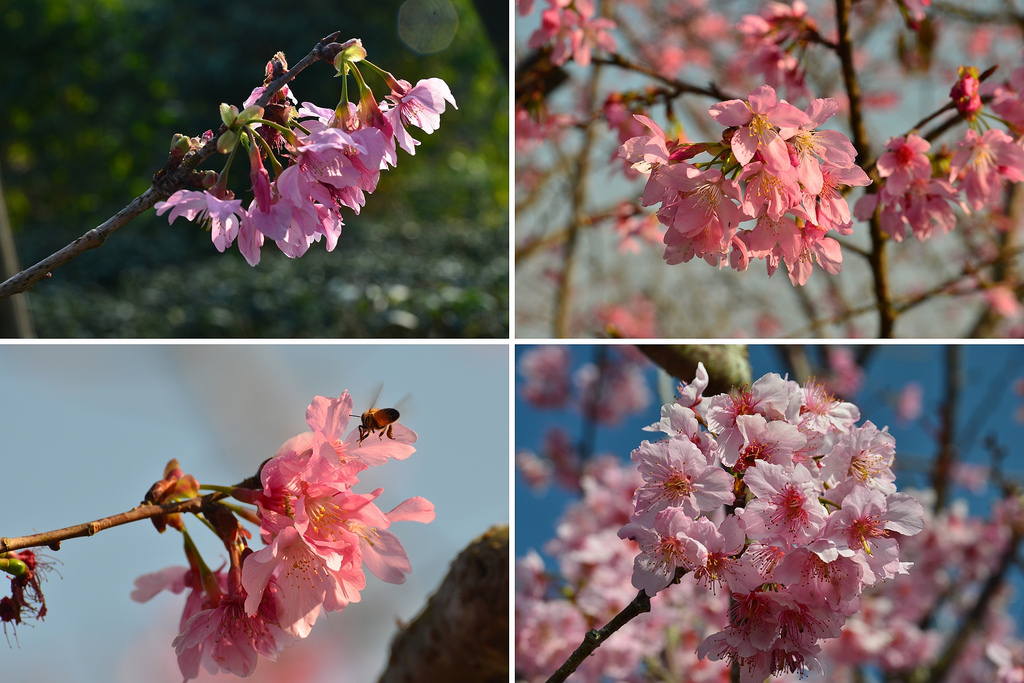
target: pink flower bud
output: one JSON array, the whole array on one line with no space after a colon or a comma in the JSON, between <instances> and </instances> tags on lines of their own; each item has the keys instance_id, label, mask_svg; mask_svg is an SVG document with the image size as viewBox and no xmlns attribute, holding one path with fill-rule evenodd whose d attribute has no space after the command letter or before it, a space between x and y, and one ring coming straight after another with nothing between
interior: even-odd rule
<instances>
[{"instance_id":1,"label":"pink flower bud","mask_svg":"<svg viewBox=\"0 0 1024 683\"><path fill-rule=\"evenodd\" d=\"M980 81L978 71L975 67L960 66L958 70L958 80L951 90L950 95L957 109L967 121L973 121L977 112L981 110L982 104L979 92Z\"/></svg>"}]
</instances>

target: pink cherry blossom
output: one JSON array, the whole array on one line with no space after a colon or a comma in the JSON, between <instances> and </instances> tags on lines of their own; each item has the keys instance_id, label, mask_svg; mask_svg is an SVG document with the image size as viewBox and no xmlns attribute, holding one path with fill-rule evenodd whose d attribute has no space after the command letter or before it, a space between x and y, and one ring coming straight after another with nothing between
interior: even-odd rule
<instances>
[{"instance_id":1,"label":"pink cherry blossom","mask_svg":"<svg viewBox=\"0 0 1024 683\"><path fill-rule=\"evenodd\" d=\"M210 673L225 672L244 677L253 674L259 656L272 660L276 659L277 653L294 639L279 626L277 613L280 606L275 590L271 588L263 593L262 600L251 615L243 607L243 597L237 593L228 594L218 605L199 611L190 618L172 644L175 648L181 670L186 680L197 677L200 665Z\"/></svg>"},{"instance_id":2,"label":"pink cherry blossom","mask_svg":"<svg viewBox=\"0 0 1024 683\"><path fill-rule=\"evenodd\" d=\"M241 200L233 199L222 199L216 196L210 191L178 190L165 201L157 202L154 206L159 217L169 210L168 223L173 223L180 215L189 220L209 221L212 240L218 251L223 252L233 243L238 233L240 222L244 213L241 209Z\"/></svg>"},{"instance_id":3,"label":"pink cherry blossom","mask_svg":"<svg viewBox=\"0 0 1024 683\"><path fill-rule=\"evenodd\" d=\"M915 421L921 415L923 402L923 389L919 382L908 382L898 393L896 409L896 415L901 421L908 422Z\"/></svg>"},{"instance_id":4,"label":"pink cherry blossom","mask_svg":"<svg viewBox=\"0 0 1024 683\"><path fill-rule=\"evenodd\" d=\"M968 205L973 209L978 210L998 199L1002 179L1012 182L1024 182L1024 151L1003 131L993 128L980 135L973 129L968 129L951 161L949 181L964 190Z\"/></svg>"},{"instance_id":5,"label":"pink cherry blossom","mask_svg":"<svg viewBox=\"0 0 1024 683\"><path fill-rule=\"evenodd\" d=\"M803 198L796 169L789 165L780 168L776 168L758 161L752 161L745 166L737 178L738 183L746 183L743 202L741 207L747 215L754 216L766 215L771 219L778 221L787 211L800 204Z\"/></svg>"},{"instance_id":6,"label":"pink cherry blossom","mask_svg":"<svg viewBox=\"0 0 1024 683\"><path fill-rule=\"evenodd\" d=\"M801 234L802 239L801 250L796 259L786 262L790 280L795 285L801 285L806 284L815 263L831 275L841 272L842 254L839 243L834 239L824 236L824 232L816 229L812 226L806 226Z\"/></svg>"},{"instance_id":7,"label":"pink cherry blossom","mask_svg":"<svg viewBox=\"0 0 1024 683\"><path fill-rule=\"evenodd\" d=\"M737 416L759 414L770 420L782 419L795 421L799 413L801 400L801 393L799 385L785 379L776 373L769 373L756 380L752 385L728 394L720 394L711 398L706 414L707 426L712 433L721 434L729 431L737 425Z\"/></svg>"},{"instance_id":8,"label":"pink cherry blossom","mask_svg":"<svg viewBox=\"0 0 1024 683\"><path fill-rule=\"evenodd\" d=\"M589 66L592 48L597 47L609 51L615 50L615 39L608 32L616 26L613 21L600 17L594 17L595 11L593 0L577 0L569 7L570 3L559 0L548 0L549 8L543 11L541 17L541 26L529 37L528 44L530 48L538 48L549 44L553 46L551 57L552 63L556 65L564 64L571 56L575 62L581 66Z\"/></svg>"},{"instance_id":9,"label":"pink cherry blossom","mask_svg":"<svg viewBox=\"0 0 1024 683\"><path fill-rule=\"evenodd\" d=\"M615 425L626 415L644 409L649 405L652 397L643 374L643 368L637 363L621 357L608 357L600 364L586 364L580 367L575 374L574 381L578 389L580 410L588 418L602 424Z\"/></svg>"},{"instance_id":10,"label":"pink cherry blossom","mask_svg":"<svg viewBox=\"0 0 1024 683\"><path fill-rule=\"evenodd\" d=\"M283 630L299 638L307 637L322 610L337 611L360 599L359 593L365 586L358 546L352 547L348 554L332 553L326 557L312 547L294 527L285 527L273 540L270 545L246 557L242 567L242 584L247 594L245 602L246 613L255 614L272 579L278 587L279 602L278 617Z\"/></svg>"},{"instance_id":11,"label":"pink cherry blossom","mask_svg":"<svg viewBox=\"0 0 1024 683\"><path fill-rule=\"evenodd\" d=\"M895 453L895 441L885 428L880 430L868 420L863 425L840 436L831 451L819 462L822 478L835 477L835 482L851 479L868 488L876 489L886 494L895 492L895 476L891 469Z\"/></svg>"},{"instance_id":12,"label":"pink cherry blossom","mask_svg":"<svg viewBox=\"0 0 1024 683\"><path fill-rule=\"evenodd\" d=\"M384 110L384 115L391 123L397 143L409 154L415 154L415 147L420 144L409 135L405 127L407 124L416 126L429 134L437 130L440 124L440 116L445 110L446 101L457 109L455 100L447 84L439 78L421 79L414 87L404 80L396 80L397 88L393 87L391 94L387 98L391 106Z\"/></svg>"},{"instance_id":13,"label":"pink cherry blossom","mask_svg":"<svg viewBox=\"0 0 1024 683\"><path fill-rule=\"evenodd\" d=\"M887 151L880 156L876 165L880 176L888 179L882 190L889 197L895 197L903 194L914 179L929 179L932 173L930 160L925 153L930 149L930 143L916 134L890 138L886 146Z\"/></svg>"},{"instance_id":14,"label":"pink cherry blossom","mask_svg":"<svg viewBox=\"0 0 1024 683\"><path fill-rule=\"evenodd\" d=\"M794 129L810 124L810 119L805 113L784 100L779 100L773 87L765 85L758 88L749 95L747 100L730 100L713 105L709 110L711 117L724 126L739 128L732 135L730 144L735 158L744 166L751 162L756 154L760 153L766 164L774 171L783 171L791 166L789 156L784 139L779 132L779 128Z\"/></svg>"},{"instance_id":15,"label":"pink cherry blossom","mask_svg":"<svg viewBox=\"0 0 1024 683\"><path fill-rule=\"evenodd\" d=\"M672 439L653 443L645 441L633 452L632 457L644 477L645 484L637 489L635 501L636 514L653 513L670 506L679 507L690 516L696 516L703 512L709 512L734 500L732 477L720 467L709 465L703 452L687 439Z\"/></svg>"},{"instance_id":16,"label":"pink cherry blossom","mask_svg":"<svg viewBox=\"0 0 1024 683\"><path fill-rule=\"evenodd\" d=\"M668 262L673 263L684 260L687 253L717 261L715 256L726 252L740 222L746 219L739 206L740 192L737 181L724 178L719 169L700 170L686 163L675 164L651 176L667 189L667 197L658 213L659 220L670 227L664 238L667 247L665 255Z\"/></svg>"},{"instance_id":17,"label":"pink cherry blossom","mask_svg":"<svg viewBox=\"0 0 1024 683\"><path fill-rule=\"evenodd\" d=\"M962 116L968 121L973 121L977 114L983 106L979 90L980 83L978 70L974 67L959 66L958 71L958 79L950 91L950 96Z\"/></svg>"},{"instance_id":18,"label":"pink cherry blossom","mask_svg":"<svg viewBox=\"0 0 1024 683\"><path fill-rule=\"evenodd\" d=\"M632 522L622 527L619 532L619 537L635 540L641 551L634 562L633 585L652 596L670 585L677 568L700 566L707 562L707 548L688 535L688 530L693 520L679 508L669 507L652 516L653 524L641 522Z\"/></svg>"},{"instance_id":19,"label":"pink cherry blossom","mask_svg":"<svg viewBox=\"0 0 1024 683\"><path fill-rule=\"evenodd\" d=\"M743 510L742 518L747 537L767 543L781 543L785 547L793 547L813 541L826 522L827 512L816 496L816 484L807 469L801 464L790 468L763 461L748 470L743 479L748 489L756 498L748 503Z\"/></svg>"},{"instance_id":20,"label":"pink cherry blossom","mask_svg":"<svg viewBox=\"0 0 1024 683\"><path fill-rule=\"evenodd\" d=\"M518 372L524 379L521 395L534 406L547 408L556 408L566 405L571 397L571 385L569 371L571 358L569 347L552 345L535 348L523 353L518 361Z\"/></svg>"},{"instance_id":21,"label":"pink cherry blossom","mask_svg":"<svg viewBox=\"0 0 1024 683\"><path fill-rule=\"evenodd\" d=\"M829 516L824 533L825 537L835 540L841 549L864 550L853 557L864 566L866 583L873 583L877 580L892 578L898 574L906 572L907 568L898 558L898 543L891 532L907 535L914 535L923 529L923 509L920 503L906 494L893 493L886 496L881 491L860 486L851 481L845 488L849 491L841 501L841 508ZM841 487L835 494L841 493Z\"/></svg>"},{"instance_id":22,"label":"pink cherry blossom","mask_svg":"<svg viewBox=\"0 0 1024 683\"><path fill-rule=\"evenodd\" d=\"M793 131L783 130L780 133L795 150L798 161L798 179L809 194L816 195L821 192L823 183L820 160L838 169L847 169L855 166L856 152L850 140L841 132L834 130L816 130L838 111L838 102L833 98L813 100L806 110L809 122Z\"/></svg>"},{"instance_id":23,"label":"pink cherry blossom","mask_svg":"<svg viewBox=\"0 0 1024 683\"><path fill-rule=\"evenodd\" d=\"M724 434L720 441L722 462L735 471L742 472L761 461L784 463L786 458L806 444L806 438L795 425L779 420L768 421L761 415L737 415L735 427Z\"/></svg>"},{"instance_id":24,"label":"pink cherry blossom","mask_svg":"<svg viewBox=\"0 0 1024 683\"><path fill-rule=\"evenodd\" d=\"M668 164L669 158L666 136L660 126L647 116L635 114L633 118L644 125L652 131L653 135L642 135L629 138L618 149L618 155L631 164L632 168L645 175L650 175L651 170L654 166Z\"/></svg>"}]
</instances>

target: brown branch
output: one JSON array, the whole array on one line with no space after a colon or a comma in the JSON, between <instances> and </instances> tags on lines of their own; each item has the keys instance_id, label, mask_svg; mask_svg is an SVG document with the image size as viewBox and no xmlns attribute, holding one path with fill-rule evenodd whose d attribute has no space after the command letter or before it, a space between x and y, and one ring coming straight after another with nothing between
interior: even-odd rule
<instances>
[{"instance_id":1,"label":"brown branch","mask_svg":"<svg viewBox=\"0 0 1024 683\"><path fill-rule=\"evenodd\" d=\"M681 94L698 94L721 100L739 99L724 92L712 83L705 87L699 86L680 80L668 77L658 72L653 68L639 63L617 53L613 53L608 58L598 57L592 58L592 62L619 67L645 75L666 85L670 90L669 97L674 97Z\"/></svg>"},{"instance_id":2,"label":"brown branch","mask_svg":"<svg viewBox=\"0 0 1024 683\"><path fill-rule=\"evenodd\" d=\"M638 615L651 611L650 597L641 589L635 598L629 603L603 627L599 629L592 629L586 633L582 642L559 669L547 679L547 683L560 683L566 680L594 650L612 635L616 631Z\"/></svg>"},{"instance_id":3,"label":"brown branch","mask_svg":"<svg viewBox=\"0 0 1024 683\"><path fill-rule=\"evenodd\" d=\"M226 497L225 493L215 492L199 497L160 505L142 504L128 511L89 522L54 530L21 537L0 537L0 553L32 547L47 547L54 551L59 550L61 542L72 538L92 536L100 531L120 525L169 514L180 513L199 513L203 505Z\"/></svg>"},{"instance_id":4,"label":"brown branch","mask_svg":"<svg viewBox=\"0 0 1024 683\"><path fill-rule=\"evenodd\" d=\"M637 345L639 350L670 375L686 382L691 382L695 376L698 363L703 361L709 377L709 385L705 391L709 395L728 392L733 388L739 388L749 384L752 380L748 349L745 345L696 345Z\"/></svg>"},{"instance_id":5,"label":"brown branch","mask_svg":"<svg viewBox=\"0 0 1024 683\"><path fill-rule=\"evenodd\" d=\"M186 180L198 165L214 154L217 140L225 129L223 124L217 134L200 149L187 155L180 165L172 169L167 166L156 174L152 186L110 218L53 254L0 283L0 300L27 290L39 281L50 276L54 270L66 264L86 251L100 246L117 230L136 217L149 209L157 202L168 197L175 191L187 186ZM255 104L265 107L273 95L315 61L329 57L332 50L331 45L340 32L335 32L322 40L299 62L291 69L270 83Z\"/></svg>"},{"instance_id":6,"label":"brown branch","mask_svg":"<svg viewBox=\"0 0 1024 683\"><path fill-rule=\"evenodd\" d=\"M595 134L595 125L590 122L583 131L584 138L581 145L572 179L572 214L565 245L564 263L557 281L553 336L564 338L570 336L572 315L571 306L577 239L580 228L586 223L585 202L593 138ZM583 107L586 111L594 110L601 73L601 64L595 64L585 91Z\"/></svg>"},{"instance_id":7,"label":"brown branch","mask_svg":"<svg viewBox=\"0 0 1024 683\"><path fill-rule=\"evenodd\" d=\"M870 158L870 145L863 117L861 91L854 64L854 52L850 32L851 0L836 0L837 35L836 52L840 60L843 79L849 102L849 118L853 144L862 163ZM888 238L882 231L876 214L869 225L872 245L869 261L872 272L879 321L878 338L892 338L896 315L890 300L886 246Z\"/></svg>"},{"instance_id":8,"label":"brown branch","mask_svg":"<svg viewBox=\"0 0 1024 683\"><path fill-rule=\"evenodd\" d=\"M958 455L957 444L957 431L959 401L962 394L962 353L960 347L954 345L945 348L946 366L945 398L940 409L939 441L938 445L939 449L931 477L931 483L935 493L933 508L936 515L946 507L949 484Z\"/></svg>"},{"instance_id":9,"label":"brown branch","mask_svg":"<svg viewBox=\"0 0 1024 683\"><path fill-rule=\"evenodd\" d=\"M940 282L929 289L910 296L898 298L893 302L894 309L901 314L927 302L937 295L962 296L974 293L975 289L966 293L950 291L959 283L975 279L982 269L996 265L1004 259L1024 254L1024 245L1008 251L1002 251L995 256L975 264L966 263L961 272ZM817 320L784 336L789 337L808 337L822 327L839 324L855 316L870 313L877 310L878 302L849 309L840 314L827 318Z\"/></svg>"}]
</instances>

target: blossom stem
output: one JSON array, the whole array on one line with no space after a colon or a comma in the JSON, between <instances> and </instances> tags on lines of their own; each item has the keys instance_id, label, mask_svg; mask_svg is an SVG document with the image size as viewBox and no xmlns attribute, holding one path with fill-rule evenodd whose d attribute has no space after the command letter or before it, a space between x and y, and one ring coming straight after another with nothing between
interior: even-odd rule
<instances>
[{"instance_id":1,"label":"blossom stem","mask_svg":"<svg viewBox=\"0 0 1024 683\"><path fill-rule=\"evenodd\" d=\"M237 136L227 159L222 170L218 175L218 179L216 185L217 197L226 197L225 193L227 189L227 182L231 166L235 157L237 150L240 146L241 136Z\"/></svg>"},{"instance_id":2,"label":"blossom stem","mask_svg":"<svg viewBox=\"0 0 1024 683\"><path fill-rule=\"evenodd\" d=\"M250 140L250 147L253 148L253 153L258 153L254 151L258 144L266 153L268 160L273 168L275 177L280 175L283 171L283 167L280 162L274 154L269 144L262 136L255 133L250 126L246 126L245 131ZM251 157L249 162L254 163Z\"/></svg>"},{"instance_id":3,"label":"blossom stem","mask_svg":"<svg viewBox=\"0 0 1024 683\"><path fill-rule=\"evenodd\" d=\"M386 78L390 73L374 64L369 60L364 58L360 61L364 64L368 66L386 80Z\"/></svg>"}]
</instances>

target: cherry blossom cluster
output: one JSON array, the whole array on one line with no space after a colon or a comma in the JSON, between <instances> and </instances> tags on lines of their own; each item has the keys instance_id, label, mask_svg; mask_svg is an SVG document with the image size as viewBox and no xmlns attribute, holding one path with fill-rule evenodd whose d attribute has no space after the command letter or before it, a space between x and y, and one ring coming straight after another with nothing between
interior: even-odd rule
<instances>
[{"instance_id":1,"label":"cherry blossom cluster","mask_svg":"<svg viewBox=\"0 0 1024 683\"><path fill-rule=\"evenodd\" d=\"M709 116L726 127L721 142L691 143L670 139L652 119L636 115L654 134L634 137L620 147L620 155L647 177L642 203L646 206L660 204L658 220L666 226L664 259L671 265L698 257L717 267L727 265L745 271L751 258L766 260L769 276L784 262L793 284L806 284L815 263L832 274L840 272L842 256L838 243L827 234L852 232L851 214L844 195L845 188L871 183L866 173L855 164L856 153L848 138L838 131L818 128L839 109L836 99L815 99L804 111L779 98L774 88L765 84L752 92L746 100L728 100L709 107ZM711 161L690 163L690 159L704 152L711 154ZM751 230L739 230L740 224L754 220Z\"/></svg>"},{"instance_id":2,"label":"cherry blossom cluster","mask_svg":"<svg viewBox=\"0 0 1024 683\"><path fill-rule=\"evenodd\" d=\"M683 389L681 401L663 407L661 421L648 429L664 432L667 438L656 442L645 441L631 454L644 481L635 493L633 518L618 533L640 546L633 569L633 585L652 597L688 573L698 585L712 592L727 590L732 599L727 627L705 638L697 648L698 656L738 663L743 681L760 682L770 675L822 670L817 659L822 641L838 637L848 617L857 612L864 588L908 572L910 564L900 558L900 538L923 530L923 506L911 496L897 491L892 470L894 438L868 421L858 427L859 411L855 405L834 399L813 381L801 386L774 373L766 375L740 391L704 398L707 375L701 365L695 381Z\"/></svg>"},{"instance_id":3,"label":"cherry blossom cluster","mask_svg":"<svg viewBox=\"0 0 1024 683\"><path fill-rule=\"evenodd\" d=\"M406 129L411 124L429 134L437 130L447 102L456 107L450 88L439 78L422 79L413 86L368 62L360 40L353 39L339 46L334 65L339 75L345 78L342 97L336 108L325 108L306 101L299 106L288 85L274 94L267 108L255 106L266 85L255 88L241 110L223 103L219 111L226 130L218 139L218 151L231 155L223 172L207 176L203 190L182 189L155 205L158 216L168 212L169 223L180 217L209 224L213 245L222 253L236 241L248 264L256 266L265 240L271 240L290 258L302 257L312 243L325 239L327 252L335 249L343 227L342 208L347 208L358 214L365 201L365 195L375 191L381 171L397 165L396 146L413 155L418 143ZM227 187L228 169L239 147L248 153L253 198L246 207ZM360 62L381 75L389 88L389 94L379 103L358 69ZM208 140L176 136L172 150L182 155ZM287 64L280 52L268 65L266 84ZM347 76L354 75L359 87L359 104L347 100ZM287 163L283 165L275 154L283 154ZM274 171L273 180L266 166Z\"/></svg>"},{"instance_id":4,"label":"cherry blossom cluster","mask_svg":"<svg viewBox=\"0 0 1024 683\"><path fill-rule=\"evenodd\" d=\"M791 5L779 2L767 2L761 14L750 14L743 16L735 27L743 36L743 46L736 57L744 61L744 68L762 77L764 83L778 89L783 89L792 98L811 99L805 83L805 74L798 57L813 40L821 40L816 20L808 14L807 4L797 0Z\"/></svg>"},{"instance_id":5,"label":"cherry blossom cluster","mask_svg":"<svg viewBox=\"0 0 1024 683\"><path fill-rule=\"evenodd\" d=\"M365 585L364 565L380 580L402 584L412 567L402 545L389 528L396 521L432 522L434 506L422 497L409 498L385 514L375 503L383 489L361 494L353 491L361 471L392 459L407 459L415 450L416 432L394 423L387 439L383 434L363 440L357 428L346 432L354 405L347 391L336 399L316 396L306 410L306 420L311 430L289 439L261 468L258 485L234 487L232 496L257 508L248 518L258 523L264 547L254 551L245 543L250 534L223 505L202 512L223 541L230 557L228 565L211 571L185 533L189 566L170 568L138 578L132 598L142 603L163 590L187 594L178 636L172 641L185 680L197 677L201 666L211 673L222 671L244 676L252 673L260 656L274 660L279 651L295 640L307 637L321 613L341 611L351 602L358 602ZM173 490L192 477L170 470L161 489ZM181 529L180 519L168 523Z\"/></svg>"},{"instance_id":6,"label":"cherry blossom cluster","mask_svg":"<svg viewBox=\"0 0 1024 683\"><path fill-rule=\"evenodd\" d=\"M932 496L927 492L921 494L925 510L925 524L922 533L900 539L900 554L915 562L911 574L892 581L878 582L861 597L859 610L847 618L842 637L822 644L822 656L834 669L846 667L876 667L885 672L910 671L937 661L948 646L950 635L941 625L959 623L963 606L960 596L975 595L1000 563L1003 555L1014 550L1011 541L1014 527L1019 529L1024 517L1020 498L1012 496L996 501L989 519L971 515L966 501L958 500L935 514ZM1024 670L1024 647L1013 623L1012 596L1005 592L995 598L985 618L946 678L965 683L1020 680ZM983 472L984 483L991 483L991 472Z\"/></svg>"},{"instance_id":7,"label":"cherry blossom cluster","mask_svg":"<svg viewBox=\"0 0 1024 683\"><path fill-rule=\"evenodd\" d=\"M532 48L551 47L551 63L560 65L571 59L581 66L588 66L591 61L592 50L596 48L612 52L616 47L616 42L609 32L616 27L615 22L604 17L595 17L595 0L547 0L548 7L541 13L541 25L529 38L528 45ZM520 15L528 15L533 11L534 0L517 0L516 4Z\"/></svg>"}]
</instances>

